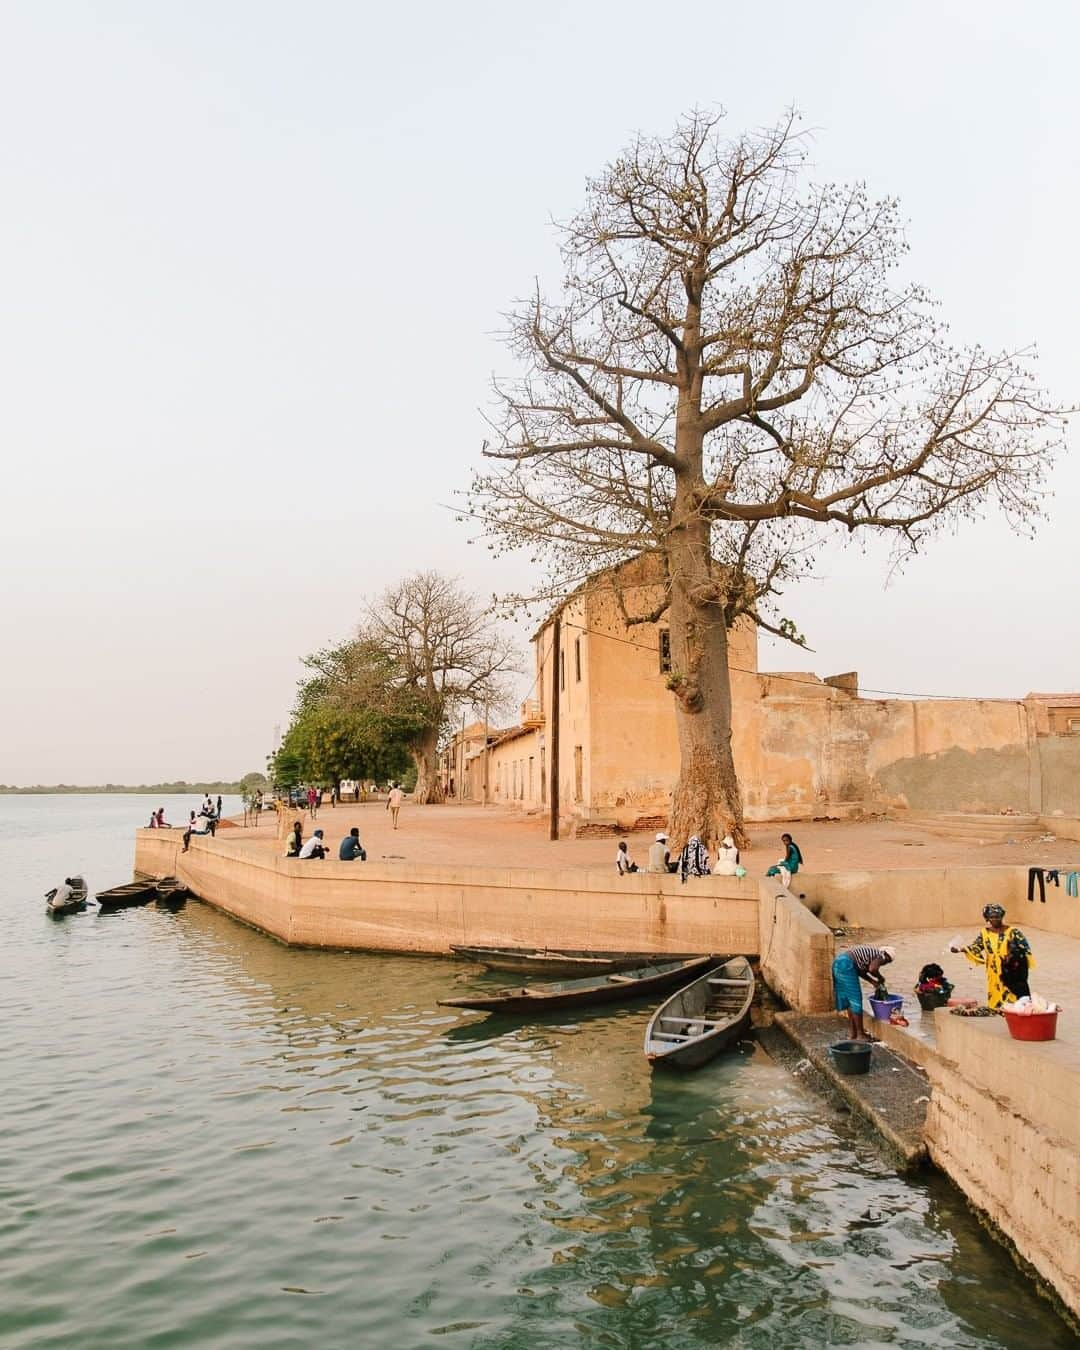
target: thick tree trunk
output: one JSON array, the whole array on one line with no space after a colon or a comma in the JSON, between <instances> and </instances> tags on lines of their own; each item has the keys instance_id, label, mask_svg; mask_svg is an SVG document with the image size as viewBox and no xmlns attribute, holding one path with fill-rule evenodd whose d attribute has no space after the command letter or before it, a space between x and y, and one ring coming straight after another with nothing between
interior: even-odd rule
<instances>
[{"instance_id":1,"label":"thick tree trunk","mask_svg":"<svg viewBox=\"0 0 1080 1350\"><path fill-rule=\"evenodd\" d=\"M676 717L681 755L680 776L673 796L670 837L679 847L696 834L711 848L728 833L740 846L745 846L741 795L732 754L732 709L727 634L723 608L712 575L707 522L695 521L669 538L671 597L669 615L672 664L670 683L676 702Z\"/></svg>"},{"instance_id":2,"label":"thick tree trunk","mask_svg":"<svg viewBox=\"0 0 1080 1350\"><path fill-rule=\"evenodd\" d=\"M420 804L435 804L443 801L444 797L438 771L438 732L434 732L409 748L417 770L417 780L413 795L414 800Z\"/></svg>"}]
</instances>

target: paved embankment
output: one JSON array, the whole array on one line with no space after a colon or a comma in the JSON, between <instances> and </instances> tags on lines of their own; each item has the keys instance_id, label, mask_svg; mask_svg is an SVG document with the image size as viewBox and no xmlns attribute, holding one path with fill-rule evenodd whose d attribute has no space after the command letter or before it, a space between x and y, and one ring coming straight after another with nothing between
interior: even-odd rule
<instances>
[{"instance_id":1,"label":"paved embankment","mask_svg":"<svg viewBox=\"0 0 1080 1350\"><path fill-rule=\"evenodd\" d=\"M842 1096L850 1106L872 1124L905 1168L920 1166L927 1157L925 1126L930 1089L926 1073L880 1042L872 1047L871 1066L865 1075L844 1076L835 1069L828 1047L846 1037L846 1025L835 1014L807 1015L789 1012L777 1014L776 1023L801 1051L827 1082L830 1089Z\"/></svg>"}]
</instances>

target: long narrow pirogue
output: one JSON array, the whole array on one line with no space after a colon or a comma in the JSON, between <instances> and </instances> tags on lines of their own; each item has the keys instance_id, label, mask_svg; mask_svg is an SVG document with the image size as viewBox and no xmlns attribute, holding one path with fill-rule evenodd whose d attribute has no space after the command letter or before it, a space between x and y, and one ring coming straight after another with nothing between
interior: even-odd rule
<instances>
[{"instance_id":1,"label":"long narrow pirogue","mask_svg":"<svg viewBox=\"0 0 1080 1350\"><path fill-rule=\"evenodd\" d=\"M701 956L687 960L673 960L593 977L505 989L490 995L477 994L438 1000L440 1005L486 1012L537 1012L553 1009L593 1006L622 1001L666 991L709 969L718 958L711 956Z\"/></svg>"},{"instance_id":2,"label":"long narrow pirogue","mask_svg":"<svg viewBox=\"0 0 1080 1350\"><path fill-rule=\"evenodd\" d=\"M553 979L592 976L628 970L647 965L689 960L701 953L634 953L610 951L590 951L579 949L555 949L531 947L504 947L451 944L451 949L456 957L478 963L488 969Z\"/></svg>"},{"instance_id":3,"label":"long narrow pirogue","mask_svg":"<svg viewBox=\"0 0 1080 1350\"><path fill-rule=\"evenodd\" d=\"M97 902L102 909L107 910L148 904L157 897L157 883L153 880L135 880L129 883L96 893Z\"/></svg>"},{"instance_id":4,"label":"long narrow pirogue","mask_svg":"<svg viewBox=\"0 0 1080 1350\"><path fill-rule=\"evenodd\" d=\"M677 992L662 1005L650 1020L645 1036L644 1048L647 1059L652 1067L696 1068L708 1061L736 1040L748 1024L755 990L755 976L748 960L740 956L730 959L713 971L704 974Z\"/></svg>"}]
</instances>

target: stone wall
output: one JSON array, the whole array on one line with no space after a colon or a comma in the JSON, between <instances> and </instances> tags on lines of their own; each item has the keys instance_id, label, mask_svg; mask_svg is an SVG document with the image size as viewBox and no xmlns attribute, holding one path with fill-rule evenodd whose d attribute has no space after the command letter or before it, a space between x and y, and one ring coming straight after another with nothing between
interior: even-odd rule
<instances>
[{"instance_id":1,"label":"stone wall","mask_svg":"<svg viewBox=\"0 0 1080 1350\"><path fill-rule=\"evenodd\" d=\"M830 930L793 895L767 880L759 883L759 947L762 973L769 986L793 1008L802 1012L824 1012L834 1007L831 970L835 940Z\"/></svg>"},{"instance_id":2,"label":"stone wall","mask_svg":"<svg viewBox=\"0 0 1080 1350\"><path fill-rule=\"evenodd\" d=\"M1042 736L1036 740L1041 784L1041 812L1049 817L1058 810L1065 816L1080 817L1080 736L1075 735Z\"/></svg>"},{"instance_id":3,"label":"stone wall","mask_svg":"<svg viewBox=\"0 0 1080 1350\"><path fill-rule=\"evenodd\" d=\"M1001 1019L963 1020L939 1012L935 1017L937 1053L925 1062L932 1086L925 1136L931 1159L959 1185L971 1202L994 1222L1041 1277L1050 1283L1073 1314L1080 1317L1080 1158L1075 1143L1077 1122L1080 1118L1080 1061L1073 1046L1065 1042L1030 1043L1013 1041Z\"/></svg>"},{"instance_id":4,"label":"stone wall","mask_svg":"<svg viewBox=\"0 0 1080 1350\"><path fill-rule=\"evenodd\" d=\"M758 954L758 883L750 878L709 877L681 883L676 877L641 873L617 879L611 871L521 869L301 861L285 858L254 842L193 837L188 854L180 852L179 832L139 830L136 839L136 869L152 876L176 875L200 897L241 920L293 945L447 954L452 943L658 952L703 952Z\"/></svg>"}]
</instances>

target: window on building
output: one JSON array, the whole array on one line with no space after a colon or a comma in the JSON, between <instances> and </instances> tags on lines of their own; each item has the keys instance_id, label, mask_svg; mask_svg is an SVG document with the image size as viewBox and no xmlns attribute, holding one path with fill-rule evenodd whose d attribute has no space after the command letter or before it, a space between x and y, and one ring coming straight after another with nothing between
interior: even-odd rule
<instances>
[{"instance_id":1,"label":"window on building","mask_svg":"<svg viewBox=\"0 0 1080 1350\"><path fill-rule=\"evenodd\" d=\"M672 668L671 655L670 630L666 629L659 629L659 671L663 674L670 673Z\"/></svg>"},{"instance_id":2,"label":"window on building","mask_svg":"<svg viewBox=\"0 0 1080 1350\"><path fill-rule=\"evenodd\" d=\"M577 803L583 800L583 750L582 746L575 746L574 751L574 799Z\"/></svg>"},{"instance_id":3,"label":"window on building","mask_svg":"<svg viewBox=\"0 0 1080 1350\"><path fill-rule=\"evenodd\" d=\"M581 648L581 638L576 636L574 645L575 661L575 674L576 682L580 682L582 677Z\"/></svg>"},{"instance_id":4,"label":"window on building","mask_svg":"<svg viewBox=\"0 0 1080 1350\"><path fill-rule=\"evenodd\" d=\"M534 776L535 764L535 757L530 756L528 760L528 790L527 797L530 802L534 800L535 782Z\"/></svg>"}]
</instances>

